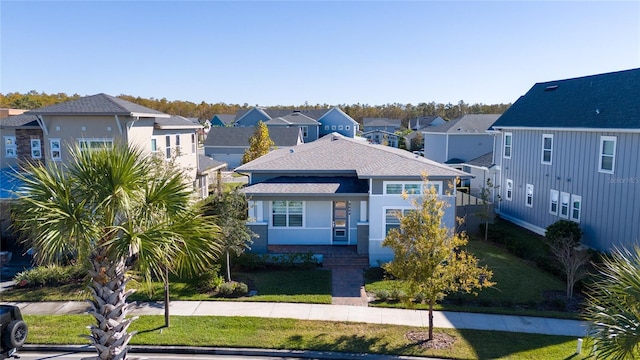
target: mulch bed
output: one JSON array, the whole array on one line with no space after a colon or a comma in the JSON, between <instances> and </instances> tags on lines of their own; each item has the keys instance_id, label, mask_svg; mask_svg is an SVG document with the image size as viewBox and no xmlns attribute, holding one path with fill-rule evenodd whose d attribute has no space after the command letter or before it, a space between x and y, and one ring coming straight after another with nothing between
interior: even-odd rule
<instances>
[{"instance_id":1,"label":"mulch bed","mask_svg":"<svg viewBox=\"0 0 640 360\"><path fill-rule=\"evenodd\" d=\"M450 335L443 333L433 333L433 340L428 340L428 331L411 331L406 334L406 338L410 341L421 347L428 349L446 349L452 347L456 339L456 338Z\"/></svg>"}]
</instances>

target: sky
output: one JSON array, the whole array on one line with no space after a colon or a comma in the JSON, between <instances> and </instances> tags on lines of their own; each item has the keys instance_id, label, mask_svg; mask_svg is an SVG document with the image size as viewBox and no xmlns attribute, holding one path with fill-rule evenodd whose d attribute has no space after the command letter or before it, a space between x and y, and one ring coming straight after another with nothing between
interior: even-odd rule
<instances>
[{"instance_id":1,"label":"sky","mask_svg":"<svg viewBox=\"0 0 640 360\"><path fill-rule=\"evenodd\" d=\"M417 104L423 102L485 104L513 103L535 83L577 77L640 67L640 1L294 1L22 1L0 0L0 93L31 91L88 95L103 93L115 96L123 94L148 98L214 103L259 105L346 104Z\"/></svg>"}]
</instances>

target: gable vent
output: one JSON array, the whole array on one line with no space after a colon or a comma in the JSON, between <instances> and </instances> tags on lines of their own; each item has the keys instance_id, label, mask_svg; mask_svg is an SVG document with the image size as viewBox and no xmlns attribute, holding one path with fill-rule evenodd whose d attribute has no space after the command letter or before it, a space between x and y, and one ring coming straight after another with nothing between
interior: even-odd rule
<instances>
[{"instance_id":1,"label":"gable vent","mask_svg":"<svg viewBox=\"0 0 640 360\"><path fill-rule=\"evenodd\" d=\"M558 85L549 85L551 86L547 86L545 89L545 91L552 91L557 89L558 87Z\"/></svg>"}]
</instances>

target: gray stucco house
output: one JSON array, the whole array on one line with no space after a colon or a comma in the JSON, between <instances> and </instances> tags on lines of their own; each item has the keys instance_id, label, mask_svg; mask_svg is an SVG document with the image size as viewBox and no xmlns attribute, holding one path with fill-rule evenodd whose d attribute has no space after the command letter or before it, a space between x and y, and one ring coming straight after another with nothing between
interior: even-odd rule
<instances>
[{"instance_id":1,"label":"gray stucco house","mask_svg":"<svg viewBox=\"0 0 640 360\"><path fill-rule=\"evenodd\" d=\"M540 83L536 84L510 107L493 125L496 135L496 148L494 162L500 167L499 182L502 199L498 209L500 216L542 235L547 226L561 219L578 222L584 233L582 243L597 250L608 251L617 246L632 247L640 242L640 140L640 68L623 71Z\"/></svg>"},{"instance_id":2,"label":"gray stucco house","mask_svg":"<svg viewBox=\"0 0 640 360\"><path fill-rule=\"evenodd\" d=\"M374 145L362 140L354 139L333 133L314 142L275 150L264 156L239 167L235 171L249 176L248 186L244 190L250 200L250 228L260 236L254 241L251 252L268 253L272 246L302 245L335 246L356 246L358 254L368 256L369 264L374 265L391 260L394 256L391 250L381 245L389 229L398 226L397 212L412 209L410 201L401 196L402 190L419 195L423 189L422 174L428 174L429 184L438 190L439 197L450 203L443 216L443 223L449 227L455 227L455 187L450 185L454 184L456 177L469 177L465 173L402 150L380 145Z\"/></svg>"}]
</instances>

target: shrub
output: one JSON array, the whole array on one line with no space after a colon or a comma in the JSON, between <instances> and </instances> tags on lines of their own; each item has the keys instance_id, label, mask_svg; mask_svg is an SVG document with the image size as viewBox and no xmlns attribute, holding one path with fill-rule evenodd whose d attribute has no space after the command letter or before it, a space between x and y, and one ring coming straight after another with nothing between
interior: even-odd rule
<instances>
[{"instance_id":1,"label":"shrub","mask_svg":"<svg viewBox=\"0 0 640 360\"><path fill-rule=\"evenodd\" d=\"M248 286L243 283L233 281L229 282L225 282L221 284L218 288L218 296L228 298L245 296L248 292Z\"/></svg>"},{"instance_id":2,"label":"shrub","mask_svg":"<svg viewBox=\"0 0 640 360\"><path fill-rule=\"evenodd\" d=\"M50 286L63 285L82 282L86 278L87 272L83 267L76 265L63 266L53 265L48 265L46 266L39 266L19 273L14 277L14 281L21 286L31 287L42 286Z\"/></svg>"},{"instance_id":3,"label":"shrub","mask_svg":"<svg viewBox=\"0 0 640 360\"><path fill-rule=\"evenodd\" d=\"M416 294L415 293L413 300L416 303L421 304L425 302L425 294L421 292Z\"/></svg>"},{"instance_id":4,"label":"shrub","mask_svg":"<svg viewBox=\"0 0 640 360\"><path fill-rule=\"evenodd\" d=\"M382 289L384 290L379 290L375 292L375 298L381 301L387 301L390 297L390 292L387 290L386 290Z\"/></svg>"},{"instance_id":5,"label":"shrub","mask_svg":"<svg viewBox=\"0 0 640 360\"><path fill-rule=\"evenodd\" d=\"M406 293L400 289L399 288L396 288L392 289L389 296L389 300L394 301L400 301L406 298Z\"/></svg>"},{"instance_id":6,"label":"shrub","mask_svg":"<svg viewBox=\"0 0 640 360\"><path fill-rule=\"evenodd\" d=\"M572 239L575 244L579 244L582 235L582 231L580 228L578 223L572 221L566 220L560 220L548 226L546 230L545 235L548 241L554 242L558 240L564 238L568 238Z\"/></svg>"},{"instance_id":7,"label":"shrub","mask_svg":"<svg viewBox=\"0 0 640 360\"><path fill-rule=\"evenodd\" d=\"M214 264L213 268L201 274L200 275L197 280L196 285L199 290L203 292L210 292L215 290L224 282L224 278L219 274L220 270L220 264Z\"/></svg>"}]
</instances>

